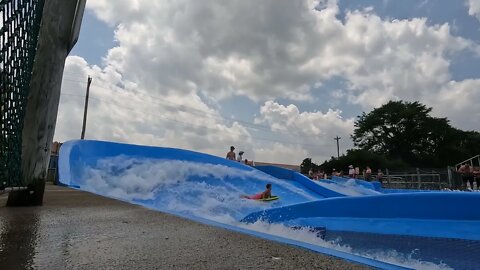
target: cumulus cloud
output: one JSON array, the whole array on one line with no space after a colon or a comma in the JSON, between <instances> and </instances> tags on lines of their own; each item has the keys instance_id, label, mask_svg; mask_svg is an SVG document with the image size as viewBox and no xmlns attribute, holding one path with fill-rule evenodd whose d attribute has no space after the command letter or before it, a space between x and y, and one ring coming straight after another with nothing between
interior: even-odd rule
<instances>
[{"instance_id":1,"label":"cumulus cloud","mask_svg":"<svg viewBox=\"0 0 480 270\"><path fill-rule=\"evenodd\" d=\"M281 132L289 132L297 136L302 140L301 144L303 149L297 151L305 157L308 152L314 159L322 162L326 157L335 156L336 152L335 144L332 138L339 136L343 138L341 142L343 150L353 146L350 139L353 129L354 119L344 119L341 115L342 111L329 109L326 113L318 112L300 112L298 108L293 104L286 106L268 100L260 109L260 115L254 120L258 123L268 123L274 131ZM289 156L288 152L293 153L286 148L284 155Z\"/></svg>"},{"instance_id":2,"label":"cumulus cloud","mask_svg":"<svg viewBox=\"0 0 480 270\"><path fill-rule=\"evenodd\" d=\"M242 141L250 142L250 135L246 128L234 121L228 121L204 103L194 92L182 95L171 95L156 96L138 87L136 83L123 79L121 74L107 67L103 69L96 66L89 66L82 57L68 57L66 63L58 118L55 139L63 141L68 139L79 138L82 124L84 100L82 96L85 92L86 82L72 78L92 76L93 80L90 93L86 138L143 144L182 147L180 148L194 149L215 154L223 154L223 149L218 149L219 145L224 147L232 142Z\"/></svg>"},{"instance_id":3,"label":"cumulus cloud","mask_svg":"<svg viewBox=\"0 0 480 270\"><path fill-rule=\"evenodd\" d=\"M448 83L435 95L429 97L426 102L429 104L433 104L434 108L433 113L440 117L448 116L454 125L462 127L468 130L479 130L478 125L478 120L480 116L480 112L478 104L480 100L480 79L469 79L460 82L452 81Z\"/></svg>"},{"instance_id":4,"label":"cumulus cloud","mask_svg":"<svg viewBox=\"0 0 480 270\"><path fill-rule=\"evenodd\" d=\"M223 147L241 143L251 158L283 162L299 161L306 156L326 158L335 153L333 137L339 135L346 147L351 146L349 138L353 127L353 119L343 119L341 110L335 109L355 103L367 111L392 99L418 100L434 107L434 112L440 116L451 118L453 124L461 128L478 129L475 118L461 118L463 114L479 115L477 80L454 81L450 72L450 63L457 53L467 51L475 57L480 53L479 45L470 40L452 35L449 24L430 25L427 18L414 18L402 20L381 19L371 8L341 12L336 1L285 1L269 0L256 2L244 1L170 1L122 0L116 1L99 0L87 2L87 6L97 17L115 28L116 47L110 49L103 59L102 67L92 66L79 57L68 57L56 137L60 139L78 137L83 107L83 100L77 96L84 92L85 82L68 81L68 72L85 78L87 74L94 76L87 134L92 138L181 147L223 155ZM257 116L256 124L250 125L227 118L219 113L224 99L243 95L261 106L259 112L247 112ZM345 87L327 90L332 100L324 100L333 108L324 112L302 112L296 104L307 101L318 101L314 88L337 77L345 82ZM256 125L265 125L273 131L260 135ZM470 0L470 13L475 14L478 1ZM287 105L278 104L277 100L286 100Z\"/></svg>"},{"instance_id":5,"label":"cumulus cloud","mask_svg":"<svg viewBox=\"0 0 480 270\"><path fill-rule=\"evenodd\" d=\"M157 93L188 93L192 91L201 92L217 100L237 95L243 95L257 102L271 99L286 98L295 101L312 100L311 86L335 76L344 78L348 83L348 101L362 106L366 111L391 99L424 100L452 81L449 70L451 57L461 50L479 51L477 44L463 38L453 36L448 23L440 25L428 25L427 18L414 18L407 20L383 20L370 9L348 11L343 19L339 17L339 8L336 1L263 1L256 3L237 1L217 1L201 2L179 1L165 3L152 1L114 2L99 0L88 3L100 19L116 26L116 35L119 45L109 51L105 61L122 74L126 74L144 88ZM476 2L470 1L470 11L475 10Z\"/></svg>"},{"instance_id":6,"label":"cumulus cloud","mask_svg":"<svg viewBox=\"0 0 480 270\"><path fill-rule=\"evenodd\" d=\"M480 20L480 1L478 0L468 0L467 4L469 9L469 11L468 9L469 15L474 16L479 20Z\"/></svg>"}]
</instances>

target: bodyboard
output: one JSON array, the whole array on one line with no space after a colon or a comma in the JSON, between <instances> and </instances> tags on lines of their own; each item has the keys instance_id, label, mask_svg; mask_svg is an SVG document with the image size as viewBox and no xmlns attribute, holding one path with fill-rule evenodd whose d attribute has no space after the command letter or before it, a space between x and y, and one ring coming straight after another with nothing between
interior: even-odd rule
<instances>
[{"instance_id":1,"label":"bodyboard","mask_svg":"<svg viewBox=\"0 0 480 270\"><path fill-rule=\"evenodd\" d=\"M279 196L270 196L272 197L262 199L258 199L258 201L271 201L276 200L280 198Z\"/></svg>"}]
</instances>

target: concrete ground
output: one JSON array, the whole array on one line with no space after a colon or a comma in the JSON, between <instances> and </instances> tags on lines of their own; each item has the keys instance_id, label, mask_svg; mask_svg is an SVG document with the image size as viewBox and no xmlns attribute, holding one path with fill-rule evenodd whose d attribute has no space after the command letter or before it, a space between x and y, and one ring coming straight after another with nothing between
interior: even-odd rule
<instances>
[{"instance_id":1,"label":"concrete ground","mask_svg":"<svg viewBox=\"0 0 480 270\"><path fill-rule=\"evenodd\" d=\"M47 184L43 206L9 208L5 207L7 196L0 194L0 269L188 269L369 269L368 267L355 264L306 250L210 226L88 193Z\"/></svg>"}]
</instances>

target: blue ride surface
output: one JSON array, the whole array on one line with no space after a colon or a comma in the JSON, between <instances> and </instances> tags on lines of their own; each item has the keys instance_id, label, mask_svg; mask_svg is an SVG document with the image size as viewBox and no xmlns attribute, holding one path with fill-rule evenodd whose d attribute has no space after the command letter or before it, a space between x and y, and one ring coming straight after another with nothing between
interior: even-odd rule
<instances>
[{"instance_id":1,"label":"blue ride surface","mask_svg":"<svg viewBox=\"0 0 480 270\"><path fill-rule=\"evenodd\" d=\"M59 161L59 182L64 185L129 202L214 225L296 245L384 269L398 269L397 265L415 268L439 267L459 269L469 269L480 264L478 253L480 249L480 212L471 208L480 205L480 194L459 192L425 192L381 189L378 184L353 179L335 178L331 180L312 181L303 175L293 171L272 166L252 167L211 155L181 149L143 146L96 141L69 141L62 145ZM269 202L262 202L240 199L241 195L262 192L268 182L273 184L273 195L279 195L281 199Z\"/></svg>"}]
</instances>

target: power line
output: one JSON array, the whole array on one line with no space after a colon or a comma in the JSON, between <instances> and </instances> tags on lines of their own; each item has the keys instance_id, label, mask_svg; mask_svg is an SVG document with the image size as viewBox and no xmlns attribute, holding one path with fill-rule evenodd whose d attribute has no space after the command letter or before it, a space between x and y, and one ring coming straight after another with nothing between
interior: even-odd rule
<instances>
[{"instance_id":1,"label":"power line","mask_svg":"<svg viewBox=\"0 0 480 270\"><path fill-rule=\"evenodd\" d=\"M247 128L266 131L273 132L269 126L262 125L255 123L247 121L236 119L229 118L213 113L198 109L187 105L175 103L164 99L164 98L146 93L142 91L135 91L134 94L142 95L148 97L148 99L143 99L142 102L147 102L172 108L174 110L180 110L180 109L184 112L189 113L193 115L198 116L199 115L187 110L197 111L200 114L209 116L214 118L232 123L236 122L241 123ZM292 136L298 136L310 138L318 138L318 135L307 135L302 132L296 132L283 130L279 130L274 132ZM97 85L92 85L92 87L96 87L111 91L112 89ZM152 101L151 99L158 100L161 104ZM84 81L66 80L73 82L82 82ZM299 130L295 123L292 124Z\"/></svg>"},{"instance_id":2,"label":"power line","mask_svg":"<svg viewBox=\"0 0 480 270\"><path fill-rule=\"evenodd\" d=\"M317 138L318 136L311 135L309 136L305 135L304 133L279 130L280 131L273 131L267 126L261 125L251 122L235 119L228 118L212 113L200 110L187 105L179 104L162 99L159 97L151 95L141 92L134 92L137 94L143 95L154 99L160 101L160 103L152 101L151 99L143 99L139 101L143 102L147 102L151 104L162 105L160 106L168 107L176 111L180 110L183 112L191 114L196 116L200 116L200 114L231 123L237 122L243 124L245 128L253 130L264 131L275 133L279 133L291 136L299 136L309 138ZM111 89L96 85L92 85L92 87L97 87L105 89L111 91ZM185 110L189 108L194 111L196 111L199 113L195 113L187 110Z\"/></svg>"},{"instance_id":3,"label":"power line","mask_svg":"<svg viewBox=\"0 0 480 270\"><path fill-rule=\"evenodd\" d=\"M188 127L196 127L214 131L218 133L218 130L210 127L202 126L196 124L188 123L175 119L156 114L149 113L147 114L152 115L165 120L178 123ZM251 136L251 138L259 140L288 144L295 145L301 145L313 147L321 147L320 145L314 144L305 143L288 141L284 140L279 140L270 138L266 138L254 136ZM133 111L138 112L138 108L133 108L118 104L118 103L110 101L105 100L100 98L90 97L91 100L103 103L111 104L121 108ZM60 94L63 95L67 95L77 97L77 95L65 93ZM230 130L229 133L231 133Z\"/></svg>"}]
</instances>

